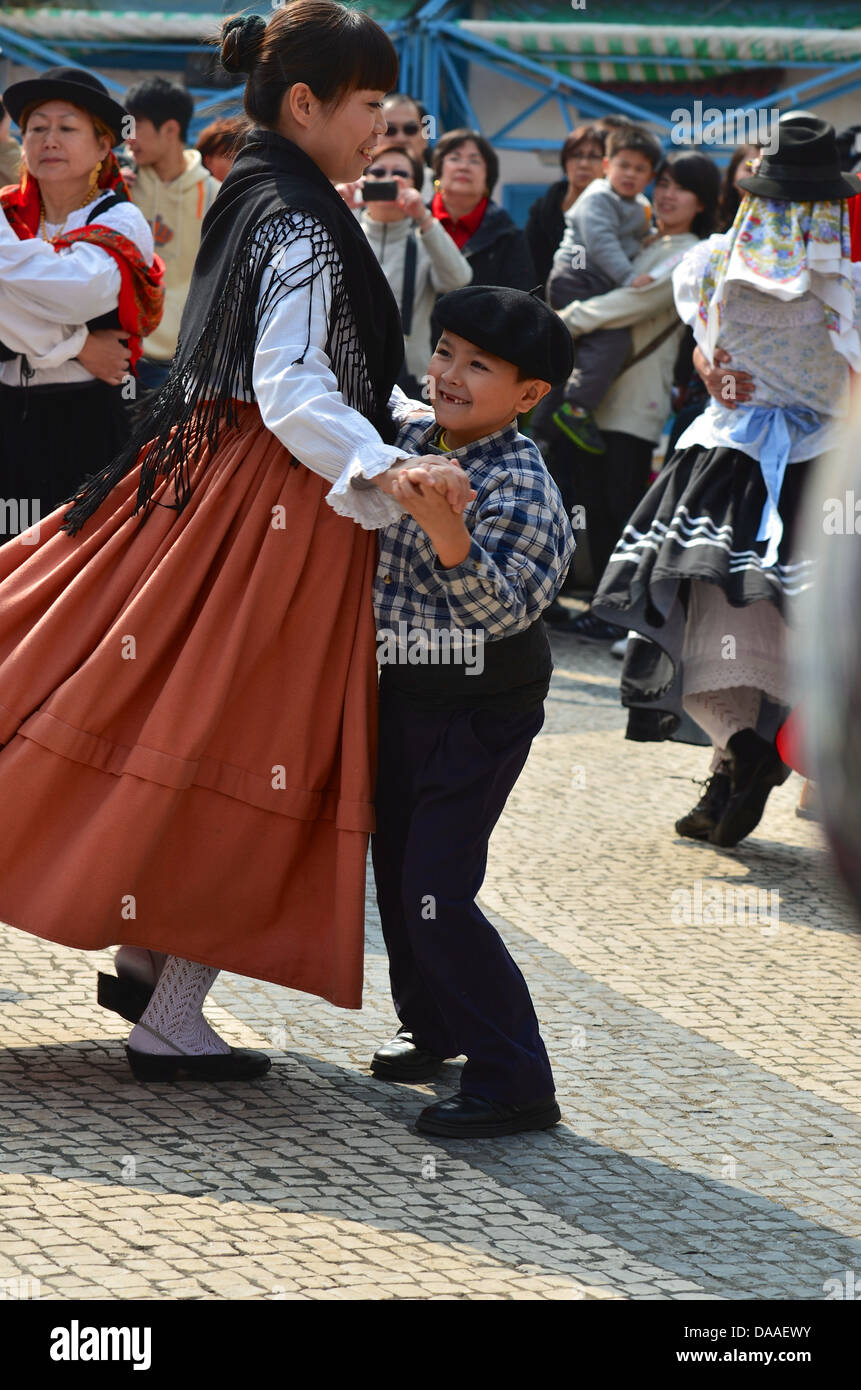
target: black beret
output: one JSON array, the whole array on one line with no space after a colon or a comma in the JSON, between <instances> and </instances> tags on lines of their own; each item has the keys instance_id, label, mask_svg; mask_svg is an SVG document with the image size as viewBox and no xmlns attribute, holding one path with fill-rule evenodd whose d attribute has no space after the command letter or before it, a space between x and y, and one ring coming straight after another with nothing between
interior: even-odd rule
<instances>
[{"instance_id":1,"label":"black beret","mask_svg":"<svg viewBox=\"0 0 861 1390\"><path fill-rule=\"evenodd\" d=\"M525 376L537 378L555 385L568 380L574 364L574 347L570 333L556 312L534 294L507 287L479 285L469 285L443 295L435 305L433 319L435 329L448 329L480 348L516 365Z\"/></svg>"}]
</instances>

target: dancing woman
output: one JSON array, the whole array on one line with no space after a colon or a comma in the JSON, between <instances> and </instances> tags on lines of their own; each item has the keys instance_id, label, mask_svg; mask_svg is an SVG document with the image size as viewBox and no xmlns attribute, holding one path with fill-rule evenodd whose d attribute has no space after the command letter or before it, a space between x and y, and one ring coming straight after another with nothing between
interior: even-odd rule
<instances>
[{"instance_id":1,"label":"dancing woman","mask_svg":"<svg viewBox=\"0 0 861 1390\"><path fill-rule=\"evenodd\" d=\"M172 373L153 405L146 434L44 522L38 548L0 547L0 918L16 927L77 948L136 947L101 984L101 1001L136 1022L126 1053L138 1079L255 1076L269 1068L266 1054L231 1049L202 1017L201 1005L220 967L305 990L347 1008L361 1003L365 861L372 816L377 681L371 589L376 557L375 529L402 515L391 489L404 453L393 447L392 389L404 352L395 301L360 228L332 185L361 175L384 128L381 102L396 82L397 58L385 33L369 17L325 0L295 0L265 22L257 15L227 22L220 52L228 70L248 73L244 107L256 125L208 215ZM450 483L449 500L463 508L470 494L466 475Z\"/></svg>"},{"instance_id":2,"label":"dancing woman","mask_svg":"<svg viewBox=\"0 0 861 1390\"><path fill-rule=\"evenodd\" d=\"M794 525L804 485L816 458L832 447L846 409L849 369L861 370L857 301L850 259L848 199L861 192L861 183L841 172L833 127L818 118L797 116L780 125L778 151L764 158L757 174L740 180L744 195L731 230L693 247L673 276L677 308L711 363L718 345L730 352L733 367L753 377L755 396L749 404L713 400L691 425L623 531L603 576L592 610L652 640L627 643L621 697L630 710L627 737L645 741L671 737L679 728L682 708L705 730L713 746L712 772L700 802L676 824L678 834L724 846L735 845L758 825L771 790L789 775L773 743L791 700L786 659L786 625L795 600L811 583L811 562L796 550Z\"/></svg>"}]
</instances>

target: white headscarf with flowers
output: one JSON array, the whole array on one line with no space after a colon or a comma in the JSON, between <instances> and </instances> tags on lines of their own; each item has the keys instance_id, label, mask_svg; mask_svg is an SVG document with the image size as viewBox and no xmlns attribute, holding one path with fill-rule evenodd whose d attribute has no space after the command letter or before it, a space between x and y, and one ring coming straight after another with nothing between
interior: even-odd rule
<instances>
[{"instance_id":1,"label":"white headscarf with flowers","mask_svg":"<svg viewBox=\"0 0 861 1390\"><path fill-rule=\"evenodd\" d=\"M705 351L712 362L720 333L722 307L728 282L735 281L787 301L811 291L823 303L825 322L835 351L842 355L856 371L861 371L861 344L856 327L856 294L851 262L848 199L816 202L789 202L749 194L744 194L731 228L709 256L701 284L698 314L706 330Z\"/></svg>"}]
</instances>

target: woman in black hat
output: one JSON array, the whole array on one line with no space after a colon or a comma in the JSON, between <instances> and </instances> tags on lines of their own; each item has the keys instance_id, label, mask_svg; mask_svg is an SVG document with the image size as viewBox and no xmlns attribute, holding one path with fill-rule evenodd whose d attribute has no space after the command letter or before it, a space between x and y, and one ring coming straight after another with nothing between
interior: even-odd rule
<instances>
[{"instance_id":1,"label":"woman in black hat","mask_svg":"<svg viewBox=\"0 0 861 1390\"><path fill-rule=\"evenodd\" d=\"M122 140L125 113L96 78L79 68L56 68L7 89L3 103L22 130L24 158L20 183L3 191L0 230L0 494L4 508L2 540L24 531L68 497L90 472L106 463L128 438L122 384L127 361L136 357L136 342L158 322L162 305L161 274L148 224L128 196L111 148ZM107 333L107 359L94 348L93 331Z\"/></svg>"},{"instance_id":2,"label":"woman in black hat","mask_svg":"<svg viewBox=\"0 0 861 1390\"><path fill-rule=\"evenodd\" d=\"M641 741L682 736L682 710L704 729L714 747L711 774L700 802L675 825L679 834L723 846L734 845L756 828L771 790L790 775L773 742L791 701L786 660L786 623L795 600L811 583L811 562L794 548L793 525L805 482L816 458L830 448L847 407L848 371L861 369L857 296L850 256L848 199L861 192L859 181L841 172L833 128L815 117L796 115L780 126L778 149L763 159L758 173L740 181L745 193L731 230L692 249L673 276L677 307L710 363L718 347L729 351L733 367L753 376L754 396L743 403L732 397L732 376L680 439L676 451L630 519L605 571L592 609L652 640L628 642L622 679L623 700L630 710L627 736Z\"/></svg>"}]
</instances>

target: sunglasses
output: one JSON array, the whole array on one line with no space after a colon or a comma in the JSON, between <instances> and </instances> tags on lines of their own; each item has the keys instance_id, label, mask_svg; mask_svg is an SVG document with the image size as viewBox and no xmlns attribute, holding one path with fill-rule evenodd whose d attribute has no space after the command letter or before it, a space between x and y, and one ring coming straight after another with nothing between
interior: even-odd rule
<instances>
[{"instance_id":1,"label":"sunglasses","mask_svg":"<svg viewBox=\"0 0 861 1390\"><path fill-rule=\"evenodd\" d=\"M387 122L387 134L402 134L408 136L414 136L419 133L420 129L419 123L412 121L408 121L401 125L395 123Z\"/></svg>"},{"instance_id":2,"label":"sunglasses","mask_svg":"<svg viewBox=\"0 0 861 1390\"><path fill-rule=\"evenodd\" d=\"M387 170L382 168L375 168L371 167L366 170L366 177L370 177L382 179L391 179L400 177L406 180L411 180L412 176L410 171L402 169Z\"/></svg>"}]
</instances>

